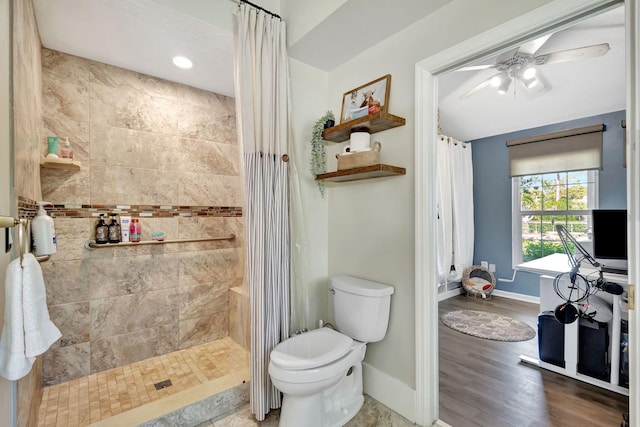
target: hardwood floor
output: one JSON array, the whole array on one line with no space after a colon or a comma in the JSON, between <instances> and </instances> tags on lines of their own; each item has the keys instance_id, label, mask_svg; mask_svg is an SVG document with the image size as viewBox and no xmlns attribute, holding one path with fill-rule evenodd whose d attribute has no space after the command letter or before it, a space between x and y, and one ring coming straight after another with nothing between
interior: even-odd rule
<instances>
[{"instance_id":1,"label":"hardwood floor","mask_svg":"<svg viewBox=\"0 0 640 427\"><path fill-rule=\"evenodd\" d=\"M581 382L552 372L519 362L518 356L522 354L536 357L538 350L537 336L532 340L521 342L503 342L486 340L463 334L447 327L440 321L439 328L440 397L440 418L454 427L481 426L486 427L511 426L515 427L534 426L578 426L617 427L621 425L623 413L628 412L628 397ZM495 312L523 321L537 330L538 305L497 297L489 301L474 299L461 295L439 303L439 314L458 309L469 309Z\"/></svg>"}]
</instances>

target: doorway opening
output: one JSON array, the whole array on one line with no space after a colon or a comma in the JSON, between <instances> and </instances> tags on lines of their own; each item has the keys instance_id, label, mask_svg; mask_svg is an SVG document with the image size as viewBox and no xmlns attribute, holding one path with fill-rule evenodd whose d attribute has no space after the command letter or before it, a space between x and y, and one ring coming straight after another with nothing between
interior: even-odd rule
<instances>
[{"instance_id":1,"label":"doorway opening","mask_svg":"<svg viewBox=\"0 0 640 427\"><path fill-rule=\"evenodd\" d=\"M438 334L435 327L438 323L436 278L433 272L437 271L435 256L435 223L429 220L435 210L435 200L434 173L436 164L434 139L437 127L437 76L491 54L502 53L513 47L551 31L557 31L617 5L614 1L582 1L570 7L556 2L497 28L488 35L469 40L417 64L416 90L418 98L416 106L416 117L427 120L416 120L416 189L416 326L416 421L425 425L438 419L438 362L431 356L435 353L429 349L438 348ZM627 39L635 40L637 29L633 27L627 30ZM635 12L638 3L632 0L626 4ZM628 164L628 174L638 174L633 165ZM637 107L637 100L632 99L631 105L633 112ZM628 61L633 64L636 59L633 51ZM633 207L633 200L628 200L628 206ZM635 81L632 75L631 88ZM631 413L633 419L634 410L632 406Z\"/></svg>"}]
</instances>

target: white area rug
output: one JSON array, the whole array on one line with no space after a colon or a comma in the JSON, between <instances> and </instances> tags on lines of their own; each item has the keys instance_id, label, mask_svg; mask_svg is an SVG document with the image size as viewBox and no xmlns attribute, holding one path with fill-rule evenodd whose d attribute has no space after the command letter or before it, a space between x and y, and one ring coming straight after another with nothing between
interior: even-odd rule
<instances>
[{"instance_id":1,"label":"white area rug","mask_svg":"<svg viewBox=\"0 0 640 427\"><path fill-rule=\"evenodd\" d=\"M536 336L535 330L525 323L515 319L489 312L470 310L457 310L443 314L441 317L443 323L447 326L457 331L470 335L485 339L510 342L530 340Z\"/></svg>"}]
</instances>

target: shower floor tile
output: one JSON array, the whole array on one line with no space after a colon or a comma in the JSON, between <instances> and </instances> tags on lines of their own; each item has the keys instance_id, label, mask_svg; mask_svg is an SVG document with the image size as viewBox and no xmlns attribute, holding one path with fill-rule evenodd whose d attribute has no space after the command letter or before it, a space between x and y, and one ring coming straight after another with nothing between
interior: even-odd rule
<instances>
[{"instance_id":1,"label":"shower floor tile","mask_svg":"<svg viewBox=\"0 0 640 427\"><path fill-rule=\"evenodd\" d=\"M249 369L249 352L227 336L226 338L109 370L60 384L44 388L38 416L38 427L67 427L86 426L188 389L228 375L239 370ZM170 379L171 385L162 388L153 385Z\"/></svg>"}]
</instances>

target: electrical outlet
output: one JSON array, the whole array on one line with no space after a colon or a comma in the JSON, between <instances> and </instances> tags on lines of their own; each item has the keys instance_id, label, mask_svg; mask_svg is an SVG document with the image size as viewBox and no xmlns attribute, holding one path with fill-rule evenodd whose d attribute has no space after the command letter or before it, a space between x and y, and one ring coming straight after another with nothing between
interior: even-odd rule
<instances>
[{"instance_id":1,"label":"electrical outlet","mask_svg":"<svg viewBox=\"0 0 640 427\"><path fill-rule=\"evenodd\" d=\"M495 272L496 270L496 265L494 264L489 264L489 271L491 272Z\"/></svg>"},{"instance_id":2,"label":"electrical outlet","mask_svg":"<svg viewBox=\"0 0 640 427\"><path fill-rule=\"evenodd\" d=\"M486 261L481 261L481 266L485 268L488 268L488 262Z\"/></svg>"}]
</instances>

